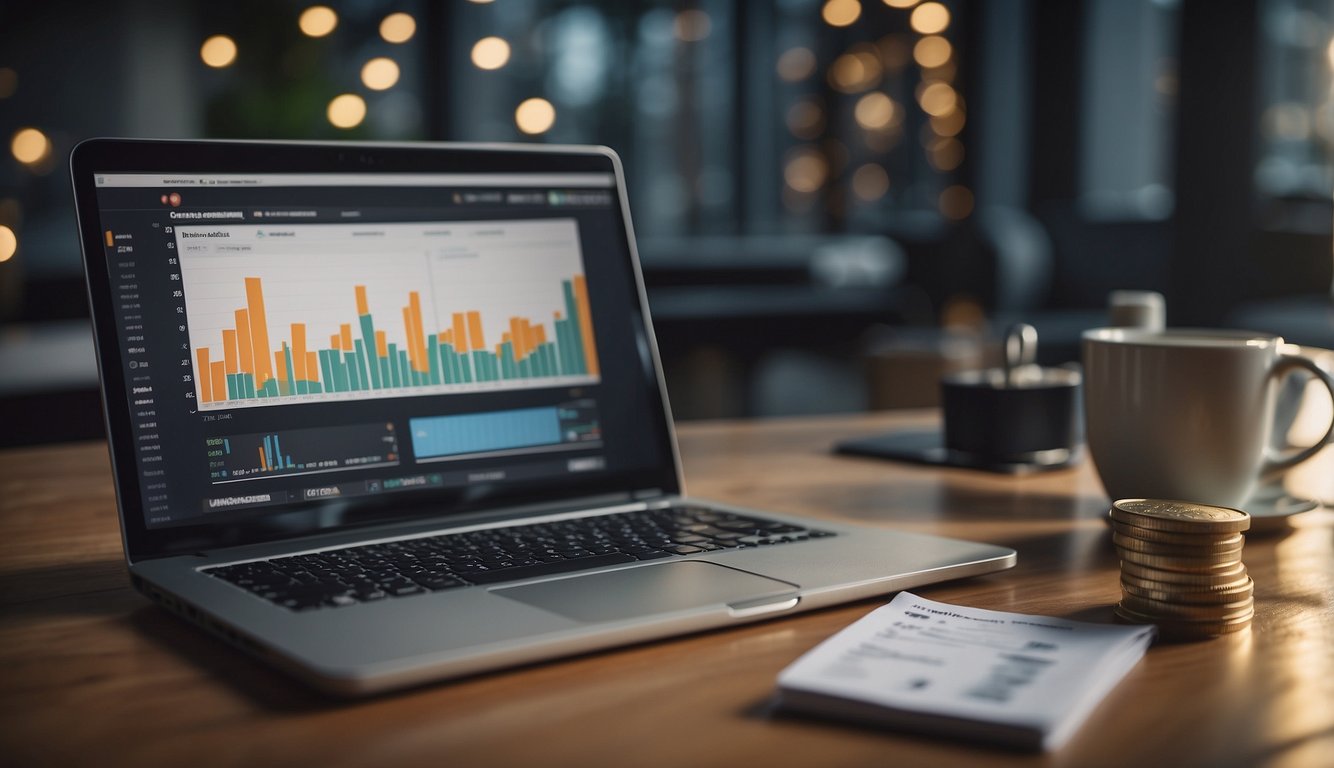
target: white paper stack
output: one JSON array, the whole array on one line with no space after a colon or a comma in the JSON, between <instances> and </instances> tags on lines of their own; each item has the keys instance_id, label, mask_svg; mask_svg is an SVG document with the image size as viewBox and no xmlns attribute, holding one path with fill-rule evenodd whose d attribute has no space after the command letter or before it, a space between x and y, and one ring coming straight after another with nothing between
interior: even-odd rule
<instances>
[{"instance_id":1,"label":"white paper stack","mask_svg":"<svg viewBox=\"0 0 1334 768\"><path fill-rule=\"evenodd\" d=\"M1097 704L1142 657L1156 634L1154 626L1119 626L970 608L934 602L906 592L806 653L781 673L778 680L784 709L1024 749L1057 749L1071 736Z\"/></svg>"}]
</instances>

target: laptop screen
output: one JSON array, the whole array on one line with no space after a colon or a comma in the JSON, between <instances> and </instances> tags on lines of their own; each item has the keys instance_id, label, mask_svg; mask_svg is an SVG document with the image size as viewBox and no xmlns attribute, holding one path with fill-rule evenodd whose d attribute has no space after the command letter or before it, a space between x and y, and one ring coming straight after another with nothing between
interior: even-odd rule
<instances>
[{"instance_id":1,"label":"laptop screen","mask_svg":"<svg viewBox=\"0 0 1334 768\"><path fill-rule=\"evenodd\" d=\"M98 227L111 294L110 313L120 364L117 372L103 349L103 377L120 376L144 529L188 528L293 534L364 523L634 490L635 485L673 465L640 300L613 172L340 173L128 172L93 169Z\"/></svg>"}]
</instances>

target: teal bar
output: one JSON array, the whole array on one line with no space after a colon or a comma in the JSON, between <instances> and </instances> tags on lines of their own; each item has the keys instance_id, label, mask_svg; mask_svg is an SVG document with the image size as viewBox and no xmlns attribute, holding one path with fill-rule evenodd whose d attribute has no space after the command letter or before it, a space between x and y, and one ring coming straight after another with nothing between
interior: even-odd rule
<instances>
[{"instance_id":1,"label":"teal bar","mask_svg":"<svg viewBox=\"0 0 1334 768\"><path fill-rule=\"evenodd\" d=\"M513 348L511 342L506 342L501 345L501 377L504 379L513 379L516 373L516 366L513 359Z\"/></svg>"},{"instance_id":2,"label":"teal bar","mask_svg":"<svg viewBox=\"0 0 1334 768\"><path fill-rule=\"evenodd\" d=\"M356 355L351 352L344 352L342 356L344 360L344 369L347 375L348 381L348 387L350 391L359 391L365 388L359 385L359 370Z\"/></svg>"},{"instance_id":3,"label":"teal bar","mask_svg":"<svg viewBox=\"0 0 1334 768\"><path fill-rule=\"evenodd\" d=\"M237 378L238 374L226 374L228 397L229 400L234 400L238 399Z\"/></svg>"},{"instance_id":4,"label":"teal bar","mask_svg":"<svg viewBox=\"0 0 1334 768\"><path fill-rule=\"evenodd\" d=\"M414 376L415 372L411 367L406 350L399 350L399 364L401 380L404 382L404 386L412 386L416 384Z\"/></svg>"},{"instance_id":5,"label":"teal bar","mask_svg":"<svg viewBox=\"0 0 1334 768\"><path fill-rule=\"evenodd\" d=\"M331 350L320 350L319 357L322 373L322 381L329 385L329 391L335 391L333 372L330 358L335 353Z\"/></svg>"},{"instance_id":6,"label":"teal bar","mask_svg":"<svg viewBox=\"0 0 1334 768\"><path fill-rule=\"evenodd\" d=\"M383 357L378 357L378 365L372 367L373 371L377 366L379 370L379 379L382 387L389 387L391 383L390 371L387 358Z\"/></svg>"},{"instance_id":7,"label":"teal bar","mask_svg":"<svg viewBox=\"0 0 1334 768\"><path fill-rule=\"evenodd\" d=\"M238 391L242 397L249 398L256 398L254 383L254 378L252 374L238 374Z\"/></svg>"},{"instance_id":8,"label":"teal bar","mask_svg":"<svg viewBox=\"0 0 1334 768\"><path fill-rule=\"evenodd\" d=\"M555 357L555 349L553 344L549 342L540 347L543 364L544 375L548 377L554 377L558 375L558 369Z\"/></svg>"},{"instance_id":9,"label":"teal bar","mask_svg":"<svg viewBox=\"0 0 1334 768\"><path fill-rule=\"evenodd\" d=\"M358 378L361 384L362 390L369 390L374 386L368 371L365 350L362 340L355 341L356 351L356 366L359 373Z\"/></svg>"},{"instance_id":10,"label":"teal bar","mask_svg":"<svg viewBox=\"0 0 1334 768\"><path fill-rule=\"evenodd\" d=\"M559 348L561 372L566 375L570 375L574 373L574 362L570 355L571 344L569 336L570 332L569 322L566 320L555 321L557 336L557 340Z\"/></svg>"},{"instance_id":11,"label":"teal bar","mask_svg":"<svg viewBox=\"0 0 1334 768\"><path fill-rule=\"evenodd\" d=\"M310 382L310 392L314 394L318 394L323 392L324 390L320 383L321 382Z\"/></svg>"},{"instance_id":12,"label":"teal bar","mask_svg":"<svg viewBox=\"0 0 1334 768\"><path fill-rule=\"evenodd\" d=\"M336 386L338 392L345 392L352 391L349 376L349 371L346 365L341 361L336 353L331 352L331 361L334 372L333 384Z\"/></svg>"},{"instance_id":13,"label":"teal bar","mask_svg":"<svg viewBox=\"0 0 1334 768\"><path fill-rule=\"evenodd\" d=\"M364 356L370 359L370 380L374 388L378 389L382 387L382 378L375 362L378 358L374 325L371 315L367 314L359 316L363 335L362 341L358 342L359 352L364 352ZM364 348L360 345L364 342Z\"/></svg>"},{"instance_id":14,"label":"teal bar","mask_svg":"<svg viewBox=\"0 0 1334 768\"><path fill-rule=\"evenodd\" d=\"M461 367L462 378L465 383L471 383L473 380L470 363L467 357L462 356L458 359ZM473 352L474 358L482 353L475 351Z\"/></svg>"},{"instance_id":15,"label":"teal bar","mask_svg":"<svg viewBox=\"0 0 1334 768\"><path fill-rule=\"evenodd\" d=\"M440 365L443 376L444 383L448 384L452 384L456 383L457 376L455 376L453 358L455 354L452 349L452 345L443 344L439 346Z\"/></svg>"},{"instance_id":16,"label":"teal bar","mask_svg":"<svg viewBox=\"0 0 1334 768\"><path fill-rule=\"evenodd\" d=\"M429 382L434 385L438 385L442 383L439 353L440 344L437 336L431 335L428 352L429 368Z\"/></svg>"},{"instance_id":17,"label":"teal bar","mask_svg":"<svg viewBox=\"0 0 1334 768\"><path fill-rule=\"evenodd\" d=\"M585 356L582 343L582 336L580 330L580 317L571 282L563 280L563 285L569 322L567 336L570 340L571 372L579 374L587 373L583 363Z\"/></svg>"},{"instance_id":18,"label":"teal bar","mask_svg":"<svg viewBox=\"0 0 1334 768\"><path fill-rule=\"evenodd\" d=\"M516 375L521 378L530 378L533 376L531 362L532 358L530 357L515 363Z\"/></svg>"},{"instance_id":19,"label":"teal bar","mask_svg":"<svg viewBox=\"0 0 1334 768\"><path fill-rule=\"evenodd\" d=\"M398 353L396 343L389 343L387 346L387 356L385 360L389 368L389 375L387 379L392 387L401 387L405 385L401 377L401 372L397 362L398 360Z\"/></svg>"},{"instance_id":20,"label":"teal bar","mask_svg":"<svg viewBox=\"0 0 1334 768\"><path fill-rule=\"evenodd\" d=\"M289 389L296 380L295 378L292 355L290 347L284 342L283 351L287 374L287 380ZM286 394L292 394L290 390Z\"/></svg>"}]
</instances>

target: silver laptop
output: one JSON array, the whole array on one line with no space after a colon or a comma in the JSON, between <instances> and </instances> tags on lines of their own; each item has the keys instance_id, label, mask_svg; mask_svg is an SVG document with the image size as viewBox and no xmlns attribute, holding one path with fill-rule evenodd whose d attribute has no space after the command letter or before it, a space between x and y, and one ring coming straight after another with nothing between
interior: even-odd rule
<instances>
[{"instance_id":1,"label":"silver laptop","mask_svg":"<svg viewBox=\"0 0 1334 768\"><path fill-rule=\"evenodd\" d=\"M592 147L137 141L98 139L77 146L71 162L127 561L135 587L162 606L328 692L356 695L805 610L1013 566L1012 549L730 507L686 498L649 318L620 165L614 152Z\"/></svg>"}]
</instances>

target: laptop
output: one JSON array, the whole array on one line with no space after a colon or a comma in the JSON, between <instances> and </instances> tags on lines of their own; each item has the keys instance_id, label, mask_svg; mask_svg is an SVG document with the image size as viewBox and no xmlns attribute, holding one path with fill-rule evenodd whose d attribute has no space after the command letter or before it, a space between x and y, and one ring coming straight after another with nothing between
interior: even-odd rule
<instances>
[{"instance_id":1,"label":"laptop","mask_svg":"<svg viewBox=\"0 0 1334 768\"><path fill-rule=\"evenodd\" d=\"M353 696L787 614L1013 566L1013 549L708 503L686 496L637 256L620 161L608 148L441 144L280 143L93 139L74 148L71 166L128 570L135 587L160 606L323 690Z\"/></svg>"}]
</instances>

